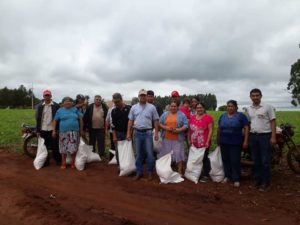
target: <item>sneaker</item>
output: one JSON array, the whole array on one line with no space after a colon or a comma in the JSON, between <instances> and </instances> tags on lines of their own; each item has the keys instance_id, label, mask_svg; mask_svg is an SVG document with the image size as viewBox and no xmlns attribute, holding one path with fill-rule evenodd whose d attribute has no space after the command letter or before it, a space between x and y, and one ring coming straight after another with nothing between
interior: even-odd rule
<instances>
[{"instance_id":1,"label":"sneaker","mask_svg":"<svg viewBox=\"0 0 300 225\"><path fill-rule=\"evenodd\" d=\"M203 176L199 181L202 183L207 183L209 180L210 179L206 176Z\"/></svg>"},{"instance_id":2,"label":"sneaker","mask_svg":"<svg viewBox=\"0 0 300 225\"><path fill-rule=\"evenodd\" d=\"M262 192L268 192L270 189L270 185L268 184L263 184L259 187L259 191Z\"/></svg>"},{"instance_id":3,"label":"sneaker","mask_svg":"<svg viewBox=\"0 0 300 225\"><path fill-rule=\"evenodd\" d=\"M153 179L153 175L151 174L149 174L147 179L148 181L152 181Z\"/></svg>"},{"instance_id":4,"label":"sneaker","mask_svg":"<svg viewBox=\"0 0 300 225\"><path fill-rule=\"evenodd\" d=\"M225 177L221 183L227 183L229 181L227 177Z\"/></svg>"},{"instance_id":5,"label":"sneaker","mask_svg":"<svg viewBox=\"0 0 300 225\"><path fill-rule=\"evenodd\" d=\"M133 179L133 180L137 181L141 179L142 177L142 175L136 175Z\"/></svg>"},{"instance_id":6,"label":"sneaker","mask_svg":"<svg viewBox=\"0 0 300 225\"><path fill-rule=\"evenodd\" d=\"M236 181L237 182L234 182L233 186L238 188L239 186L240 188L240 182Z\"/></svg>"}]
</instances>

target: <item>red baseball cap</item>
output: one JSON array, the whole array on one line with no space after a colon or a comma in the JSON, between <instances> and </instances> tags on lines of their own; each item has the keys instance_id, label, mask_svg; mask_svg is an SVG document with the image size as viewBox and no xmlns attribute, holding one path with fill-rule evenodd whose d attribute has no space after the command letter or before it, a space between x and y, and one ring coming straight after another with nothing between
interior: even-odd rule
<instances>
[{"instance_id":1,"label":"red baseball cap","mask_svg":"<svg viewBox=\"0 0 300 225\"><path fill-rule=\"evenodd\" d=\"M172 97L180 97L179 93L177 92L179 91L174 90L176 91L172 91L171 96Z\"/></svg>"},{"instance_id":2,"label":"red baseball cap","mask_svg":"<svg viewBox=\"0 0 300 225\"><path fill-rule=\"evenodd\" d=\"M50 90L47 89L43 91L43 96L48 95L52 96L52 94Z\"/></svg>"}]
</instances>

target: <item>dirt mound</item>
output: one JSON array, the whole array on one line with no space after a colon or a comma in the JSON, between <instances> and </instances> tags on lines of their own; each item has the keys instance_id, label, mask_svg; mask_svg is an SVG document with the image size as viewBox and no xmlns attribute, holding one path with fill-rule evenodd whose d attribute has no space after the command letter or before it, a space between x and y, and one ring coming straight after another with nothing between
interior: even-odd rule
<instances>
[{"instance_id":1,"label":"dirt mound","mask_svg":"<svg viewBox=\"0 0 300 225\"><path fill-rule=\"evenodd\" d=\"M205 224L250 224L270 224L275 225L300 224L300 177L295 176L291 171L284 167L274 170L273 181L271 191L264 193L258 192L251 184L251 180L243 180L241 188L233 188L231 184L201 183L196 185L188 181L177 184L164 185L159 183L159 179L149 182L145 178L135 182L131 177L119 177L115 166L103 162L99 163L89 164L85 170L81 172L68 168L62 172L52 161L49 166L37 171L33 168L32 159L0 149L0 191L1 195L0 208L0 224L10 225L23 224L39 225L43 224L76 225L96 225L101 224L105 225L170 224L198 225Z\"/></svg>"}]
</instances>

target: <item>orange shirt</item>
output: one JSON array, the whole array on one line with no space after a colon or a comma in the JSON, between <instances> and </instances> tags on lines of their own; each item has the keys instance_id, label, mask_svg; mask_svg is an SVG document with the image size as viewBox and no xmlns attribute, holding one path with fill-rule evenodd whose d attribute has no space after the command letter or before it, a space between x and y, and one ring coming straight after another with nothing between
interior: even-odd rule
<instances>
[{"instance_id":1,"label":"orange shirt","mask_svg":"<svg viewBox=\"0 0 300 225\"><path fill-rule=\"evenodd\" d=\"M177 128L177 115L175 114L169 113L166 119L165 124L166 126L174 128ZM172 140L178 140L178 134L175 134L169 131L166 131L165 134L165 139Z\"/></svg>"}]
</instances>

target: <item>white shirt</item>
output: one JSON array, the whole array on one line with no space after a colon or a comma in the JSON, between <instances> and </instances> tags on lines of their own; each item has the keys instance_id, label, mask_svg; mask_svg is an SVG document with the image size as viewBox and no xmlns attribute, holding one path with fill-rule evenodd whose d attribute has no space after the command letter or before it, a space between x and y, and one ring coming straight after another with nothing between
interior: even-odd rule
<instances>
[{"instance_id":1,"label":"white shirt","mask_svg":"<svg viewBox=\"0 0 300 225\"><path fill-rule=\"evenodd\" d=\"M52 107L50 107L54 104L53 103L52 101L48 104L47 105L44 101L43 103L44 109L43 107L42 117L41 130L44 131L52 131Z\"/></svg>"},{"instance_id":2,"label":"white shirt","mask_svg":"<svg viewBox=\"0 0 300 225\"><path fill-rule=\"evenodd\" d=\"M251 127L250 132L253 133L269 133L272 131L271 128L271 121L275 119L276 119L274 106L269 105L264 103L260 103L260 105L256 106L252 105L248 107L246 112L248 116L248 118L251 124L250 127Z\"/></svg>"}]
</instances>

